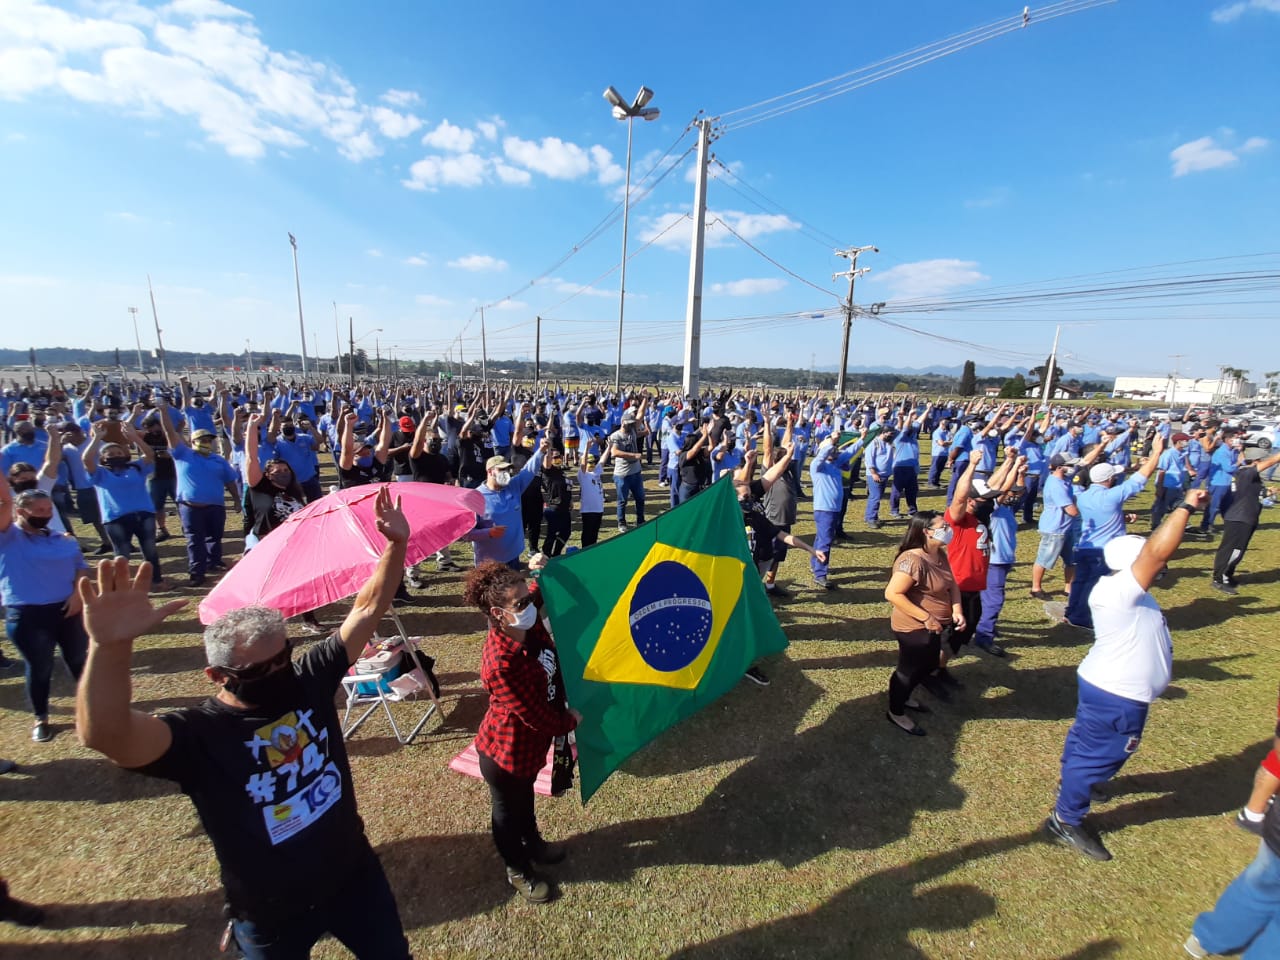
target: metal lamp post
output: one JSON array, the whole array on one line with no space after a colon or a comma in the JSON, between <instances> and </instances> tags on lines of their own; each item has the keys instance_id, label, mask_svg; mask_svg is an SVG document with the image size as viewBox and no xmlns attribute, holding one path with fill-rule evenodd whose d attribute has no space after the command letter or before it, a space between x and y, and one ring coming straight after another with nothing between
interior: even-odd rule
<instances>
[{"instance_id":1,"label":"metal lamp post","mask_svg":"<svg viewBox=\"0 0 1280 960\"><path fill-rule=\"evenodd\" d=\"M656 120L660 115L660 109L646 107L655 95L651 89L643 86L629 106L614 87L609 86L602 95L612 106L612 115L619 120L626 120L628 124L627 150L625 168L623 235L621 263L617 355L615 377L615 391L620 393L622 350L622 337L625 303L625 291L629 218L630 183L633 121L638 117L646 121Z\"/></svg>"},{"instance_id":2,"label":"metal lamp post","mask_svg":"<svg viewBox=\"0 0 1280 960\"><path fill-rule=\"evenodd\" d=\"M301 360L303 381L307 379L308 370L305 337L305 325L303 319L303 313L300 288L300 278L298 262L297 243L295 236L290 232L288 237L292 250L299 318L301 349Z\"/></svg>"}]
</instances>

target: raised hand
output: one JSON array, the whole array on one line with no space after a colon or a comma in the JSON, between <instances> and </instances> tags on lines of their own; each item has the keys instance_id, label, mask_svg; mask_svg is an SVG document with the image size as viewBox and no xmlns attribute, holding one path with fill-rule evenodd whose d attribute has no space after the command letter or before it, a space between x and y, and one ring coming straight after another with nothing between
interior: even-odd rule
<instances>
[{"instance_id":1,"label":"raised hand","mask_svg":"<svg viewBox=\"0 0 1280 960\"><path fill-rule=\"evenodd\" d=\"M93 642L104 646L127 643L152 631L169 616L186 605L187 600L175 600L157 607L152 605L148 592L152 578L151 564L146 562L139 565L134 575L130 577L130 563L125 557L99 561L96 581L87 577L79 582L79 595L86 631Z\"/></svg>"},{"instance_id":2,"label":"raised hand","mask_svg":"<svg viewBox=\"0 0 1280 960\"><path fill-rule=\"evenodd\" d=\"M406 543L410 535L410 526L401 508L401 498L397 496L393 505L389 485L383 485L379 491L374 506L377 528L388 541L394 543Z\"/></svg>"}]
</instances>

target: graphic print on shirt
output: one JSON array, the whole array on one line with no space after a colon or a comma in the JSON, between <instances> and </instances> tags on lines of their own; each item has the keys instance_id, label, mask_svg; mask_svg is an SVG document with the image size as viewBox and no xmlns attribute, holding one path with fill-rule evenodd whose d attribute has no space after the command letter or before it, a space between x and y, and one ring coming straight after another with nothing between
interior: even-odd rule
<instances>
[{"instance_id":1,"label":"graphic print on shirt","mask_svg":"<svg viewBox=\"0 0 1280 960\"><path fill-rule=\"evenodd\" d=\"M975 529L977 537L975 545L975 549L984 556L990 557L991 546L988 527L984 524L978 523Z\"/></svg>"},{"instance_id":2,"label":"graphic print on shirt","mask_svg":"<svg viewBox=\"0 0 1280 960\"><path fill-rule=\"evenodd\" d=\"M342 794L341 772L327 755L328 731L325 727L317 731L312 722L313 710L289 711L273 722L257 729L252 739L243 742L263 770L251 775L245 787L252 801L261 808L269 842L275 845L305 830L336 805Z\"/></svg>"},{"instance_id":3,"label":"graphic print on shirt","mask_svg":"<svg viewBox=\"0 0 1280 960\"><path fill-rule=\"evenodd\" d=\"M545 648L538 654L538 661L548 676L548 702L554 702L558 691L554 680L557 667L557 661L555 653L550 648Z\"/></svg>"}]
</instances>

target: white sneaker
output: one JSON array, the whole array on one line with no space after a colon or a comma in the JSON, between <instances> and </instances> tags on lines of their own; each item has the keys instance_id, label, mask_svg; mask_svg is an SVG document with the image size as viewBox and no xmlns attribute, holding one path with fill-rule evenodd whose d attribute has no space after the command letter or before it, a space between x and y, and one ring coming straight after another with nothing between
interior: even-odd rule
<instances>
[{"instance_id":1,"label":"white sneaker","mask_svg":"<svg viewBox=\"0 0 1280 960\"><path fill-rule=\"evenodd\" d=\"M1202 946L1196 936L1192 932L1188 937L1184 944L1184 950L1191 956L1197 958L1208 958L1210 955Z\"/></svg>"}]
</instances>

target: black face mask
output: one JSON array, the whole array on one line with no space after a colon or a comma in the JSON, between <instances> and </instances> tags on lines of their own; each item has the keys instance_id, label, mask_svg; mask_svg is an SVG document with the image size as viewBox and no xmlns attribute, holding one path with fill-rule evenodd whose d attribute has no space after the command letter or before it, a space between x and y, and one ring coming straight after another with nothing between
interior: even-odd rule
<instances>
[{"instance_id":1,"label":"black face mask","mask_svg":"<svg viewBox=\"0 0 1280 960\"><path fill-rule=\"evenodd\" d=\"M25 432L19 432L16 437L20 443L29 445L34 443L35 439L35 435L34 432L29 433Z\"/></svg>"},{"instance_id":2,"label":"black face mask","mask_svg":"<svg viewBox=\"0 0 1280 960\"><path fill-rule=\"evenodd\" d=\"M291 664L275 670L262 677L251 679L240 679L228 675L223 687L238 699L268 714L284 713L301 705L303 700L303 689Z\"/></svg>"},{"instance_id":3,"label":"black face mask","mask_svg":"<svg viewBox=\"0 0 1280 960\"><path fill-rule=\"evenodd\" d=\"M131 460L127 457L118 457L104 458L103 462L106 467L113 469L118 469L126 467Z\"/></svg>"},{"instance_id":4,"label":"black face mask","mask_svg":"<svg viewBox=\"0 0 1280 960\"><path fill-rule=\"evenodd\" d=\"M11 481L11 487L16 494L24 491L36 489L38 484L38 480L30 480L28 481Z\"/></svg>"},{"instance_id":5,"label":"black face mask","mask_svg":"<svg viewBox=\"0 0 1280 960\"><path fill-rule=\"evenodd\" d=\"M27 524L34 529L41 530L47 528L51 521L52 517L44 517L26 516L25 520Z\"/></svg>"},{"instance_id":6,"label":"black face mask","mask_svg":"<svg viewBox=\"0 0 1280 960\"><path fill-rule=\"evenodd\" d=\"M287 429L282 431L282 435L285 439L289 440L293 440L296 436L296 432L291 429Z\"/></svg>"}]
</instances>

